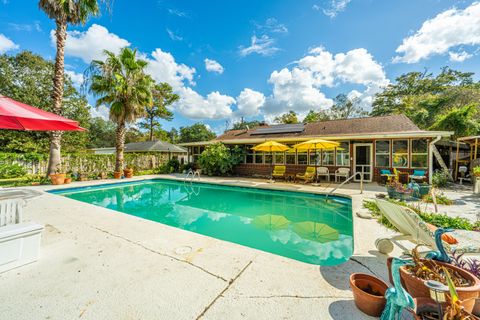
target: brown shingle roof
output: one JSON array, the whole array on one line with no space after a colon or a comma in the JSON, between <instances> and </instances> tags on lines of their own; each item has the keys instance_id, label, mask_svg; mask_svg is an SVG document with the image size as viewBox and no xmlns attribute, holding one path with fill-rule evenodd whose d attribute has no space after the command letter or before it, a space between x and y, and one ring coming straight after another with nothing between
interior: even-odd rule
<instances>
[{"instance_id":1,"label":"brown shingle roof","mask_svg":"<svg viewBox=\"0 0 480 320\"><path fill-rule=\"evenodd\" d=\"M235 130L229 131L217 137L216 140L229 140L255 138L297 137L306 136L334 136L358 134L376 134L385 133L408 132L417 132L422 131L409 118L404 115L390 115L388 116L361 118L334 120L309 123L305 124L305 130L300 133L285 133L273 134L251 135L258 128L253 128L249 130Z\"/></svg>"}]
</instances>

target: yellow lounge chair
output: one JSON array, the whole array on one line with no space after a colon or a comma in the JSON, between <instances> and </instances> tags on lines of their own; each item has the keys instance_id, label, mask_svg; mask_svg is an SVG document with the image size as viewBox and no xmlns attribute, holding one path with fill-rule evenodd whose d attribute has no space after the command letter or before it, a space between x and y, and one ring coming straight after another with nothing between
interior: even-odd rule
<instances>
[{"instance_id":1,"label":"yellow lounge chair","mask_svg":"<svg viewBox=\"0 0 480 320\"><path fill-rule=\"evenodd\" d=\"M315 167L309 167L311 166L307 167L305 173L303 174L297 174L296 177L297 180L301 180L304 181L305 184L313 181L315 177Z\"/></svg>"},{"instance_id":2,"label":"yellow lounge chair","mask_svg":"<svg viewBox=\"0 0 480 320\"><path fill-rule=\"evenodd\" d=\"M285 181L286 167L286 166L275 166L272 173L272 179L284 179Z\"/></svg>"}]
</instances>

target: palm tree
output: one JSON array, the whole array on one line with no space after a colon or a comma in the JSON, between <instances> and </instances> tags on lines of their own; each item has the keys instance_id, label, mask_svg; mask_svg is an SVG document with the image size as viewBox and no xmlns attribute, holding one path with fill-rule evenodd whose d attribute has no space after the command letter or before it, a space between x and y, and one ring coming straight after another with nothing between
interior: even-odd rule
<instances>
[{"instance_id":1,"label":"palm tree","mask_svg":"<svg viewBox=\"0 0 480 320\"><path fill-rule=\"evenodd\" d=\"M136 51L129 48L123 48L118 55L108 51L104 51L106 56L105 61L93 60L89 69L89 76L87 80L90 85L89 91L98 97L96 106L105 105L110 108L109 116L111 120L115 122L117 126L116 131L116 157L115 172L122 172L124 160L123 156L125 139L126 124L134 122L145 114L145 106L152 106L152 89L154 85L153 79L145 73L147 62L136 57Z\"/></svg>"},{"instance_id":2,"label":"palm tree","mask_svg":"<svg viewBox=\"0 0 480 320\"><path fill-rule=\"evenodd\" d=\"M68 24L78 25L79 24L85 24L89 17L99 14L99 5L97 0L40 0L38 4L39 8L45 12L49 18L55 20L56 26L56 52L54 72L52 97L53 103L53 112L60 115L62 111L62 105L64 85L64 52L67 33L67 28ZM61 131L54 131L51 133L50 146L50 151L48 169L48 174L54 173L61 161L60 153L61 143Z\"/></svg>"}]
</instances>

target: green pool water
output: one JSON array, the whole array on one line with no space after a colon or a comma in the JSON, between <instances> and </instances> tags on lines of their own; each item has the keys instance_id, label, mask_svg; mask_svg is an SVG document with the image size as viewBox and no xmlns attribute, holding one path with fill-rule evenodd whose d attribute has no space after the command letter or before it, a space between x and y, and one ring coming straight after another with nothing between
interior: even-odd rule
<instances>
[{"instance_id":1,"label":"green pool water","mask_svg":"<svg viewBox=\"0 0 480 320\"><path fill-rule=\"evenodd\" d=\"M351 200L343 197L332 197L326 202L324 196L306 193L226 186L211 184L155 179L137 182L121 183L90 187L75 188L51 191L69 198L111 209L196 233L239 244L308 263L322 265L335 265L347 261L353 252L353 234Z\"/></svg>"}]
</instances>

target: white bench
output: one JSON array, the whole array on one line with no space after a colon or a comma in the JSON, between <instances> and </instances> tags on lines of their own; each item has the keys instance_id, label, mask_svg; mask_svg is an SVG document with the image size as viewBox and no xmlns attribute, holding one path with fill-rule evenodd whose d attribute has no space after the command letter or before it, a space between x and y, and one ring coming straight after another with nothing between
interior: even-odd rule
<instances>
[{"instance_id":1,"label":"white bench","mask_svg":"<svg viewBox=\"0 0 480 320\"><path fill-rule=\"evenodd\" d=\"M9 199L7 200L0 200L0 273L4 272L23 265L36 261L38 257L40 248L41 234L43 226L33 222L22 222L22 213L25 202L23 199Z\"/></svg>"}]
</instances>

